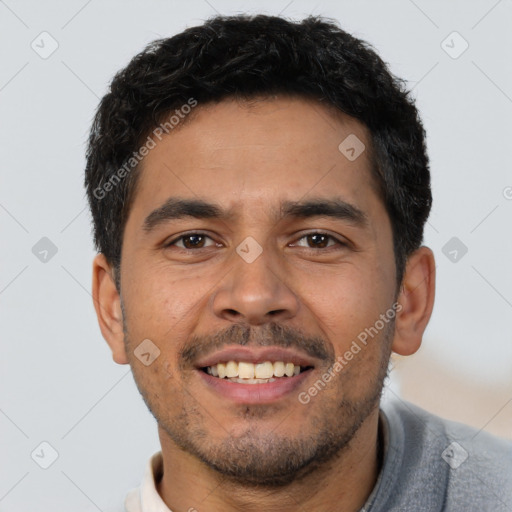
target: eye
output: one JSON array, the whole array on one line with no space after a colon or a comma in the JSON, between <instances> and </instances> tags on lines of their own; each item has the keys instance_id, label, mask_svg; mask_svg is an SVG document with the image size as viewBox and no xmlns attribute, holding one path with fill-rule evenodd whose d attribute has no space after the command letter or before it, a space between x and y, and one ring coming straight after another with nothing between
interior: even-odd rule
<instances>
[{"instance_id":1,"label":"eye","mask_svg":"<svg viewBox=\"0 0 512 512\"><path fill-rule=\"evenodd\" d=\"M218 245L211 237L203 233L197 232L193 232L178 237L165 244L165 247L169 247L174 246L186 250L200 249ZM346 244L329 234L321 232L313 232L302 236L297 242L290 245L304 247L308 249L326 249L337 245L340 246L345 246Z\"/></svg>"},{"instance_id":2,"label":"eye","mask_svg":"<svg viewBox=\"0 0 512 512\"><path fill-rule=\"evenodd\" d=\"M311 249L322 249L330 247L337 245L344 246L345 244L340 241L332 236L328 234L319 232L315 232L304 235L293 245L304 247ZM301 244L300 241L305 241L306 245Z\"/></svg>"},{"instance_id":3,"label":"eye","mask_svg":"<svg viewBox=\"0 0 512 512\"><path fill-rule=\"evenodd\" d=\"M215 243L212 238L202 233L188 233L177 238L165 244L165 247L175 246L181 249L199 249L215 245ZM205 244L208 239L211 243L207 245Z\"/></svg>"}]
</instances>

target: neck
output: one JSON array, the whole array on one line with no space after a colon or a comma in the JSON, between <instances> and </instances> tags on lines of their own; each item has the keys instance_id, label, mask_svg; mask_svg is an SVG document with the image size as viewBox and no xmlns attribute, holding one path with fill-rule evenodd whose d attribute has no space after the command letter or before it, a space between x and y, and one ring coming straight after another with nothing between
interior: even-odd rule
<instances>
[{"instance_id":1,"label":"neck","mask_svg":"<svg viewBox=\"0 0 512 512\"><path fill-rule=\"evenodd\" d=\"M378 436L378 408L366 419L349 443L336 458L308 475L299 479L284 487L274 488L259 488L242 485L228 479L192 456L178 448L163 430L159 428L163 459L163 477L157 484L157 489L164 502L172 510L182 510L218 512L254 511L281 512L292 512L298 509L320 512L334 511L355 512L361 509L374 487L379 471Z\"/></svg>"}]
</instances>

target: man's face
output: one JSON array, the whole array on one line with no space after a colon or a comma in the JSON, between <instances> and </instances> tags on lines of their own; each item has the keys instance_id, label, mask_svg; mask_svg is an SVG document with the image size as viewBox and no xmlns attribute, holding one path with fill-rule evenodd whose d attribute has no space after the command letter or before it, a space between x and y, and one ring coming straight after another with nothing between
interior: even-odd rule
<instances>
[{"instance_id":1,"label":"man's face","mask_svg":"<svg viewBox=\"0 0 512 512\"><path fill-rule=\"evenodd\" d=\"M396 300L396 277L390 221L371 177L368 149L353 161L351 149L342 153L337 146L353 134L369 148L368 131L353 118L334 116L320 104L303 100L278 98L255 102L250 106L232 101L197 108L193 119L158 142L146 157L124 234L121 271L121 299L123 304L126 349L138 387L159 424L161 436L222 473L248 483L284 483L326 461L341 450L376 409L387 366L393 334L393 322L387 322L375 335L375 324ZM161 351L158 357L146 367L133 352L147 338ZM256 372L263 380L237 382L216 376L230 360L227 371L239 371L245 377ZM360 334L372 326L374 335L348 360L344 357ZM302 368L298 375L282 376L282 363ZM345 362L326 379L325 375L339 357ZM193 208L187 201L201 201L212 205ZM277 375L267 380L269 370Z\"/></svg>"}]
</instances>

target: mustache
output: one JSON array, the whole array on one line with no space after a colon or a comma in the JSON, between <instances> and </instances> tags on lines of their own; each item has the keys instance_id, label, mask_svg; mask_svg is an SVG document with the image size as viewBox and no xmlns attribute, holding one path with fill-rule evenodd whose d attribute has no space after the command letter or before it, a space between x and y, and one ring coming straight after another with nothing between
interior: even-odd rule
<instances>
[{"instance_id":1,"label":"mustache","mask_svg":"<svg viewBox=\"0 0 512 512\"><path fill-rule=\"evenodd\" d=\"M207 335L195 335L191 337L189 342L179 351L179 366L183 369L192 366L198 358L221 349L228 345L253 346L275 346L283 348L294 348L302 351L312 357L328 363L334 364L334 346L319 336L308 336L298 328L294 328L274 322L270 322L261 327L255 328L245 324L234 324L223 330L211 336Z\"/></svg>"}]
</instances>

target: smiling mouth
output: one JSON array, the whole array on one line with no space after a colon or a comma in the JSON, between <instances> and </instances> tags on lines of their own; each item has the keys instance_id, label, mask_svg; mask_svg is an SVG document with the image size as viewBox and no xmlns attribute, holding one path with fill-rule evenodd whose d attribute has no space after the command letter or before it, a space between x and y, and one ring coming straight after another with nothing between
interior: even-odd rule
<instances>
[{"instance_id":1,"label":"smiling mouth","mask_svg":"<svg viewBox=\"0 0 512 512\"><path fill-rule=\"evenodd\" d=\"M297 365L291 362L277 361L273 362L267 361L260 363L255 363L240 361L231 361L201 368L202 371L213 377L227 381L240 384L263 384L273 382L280 379L287 379L291 378L314 368L311 366L303 366Z\"/></svg>"}]
</instances>

